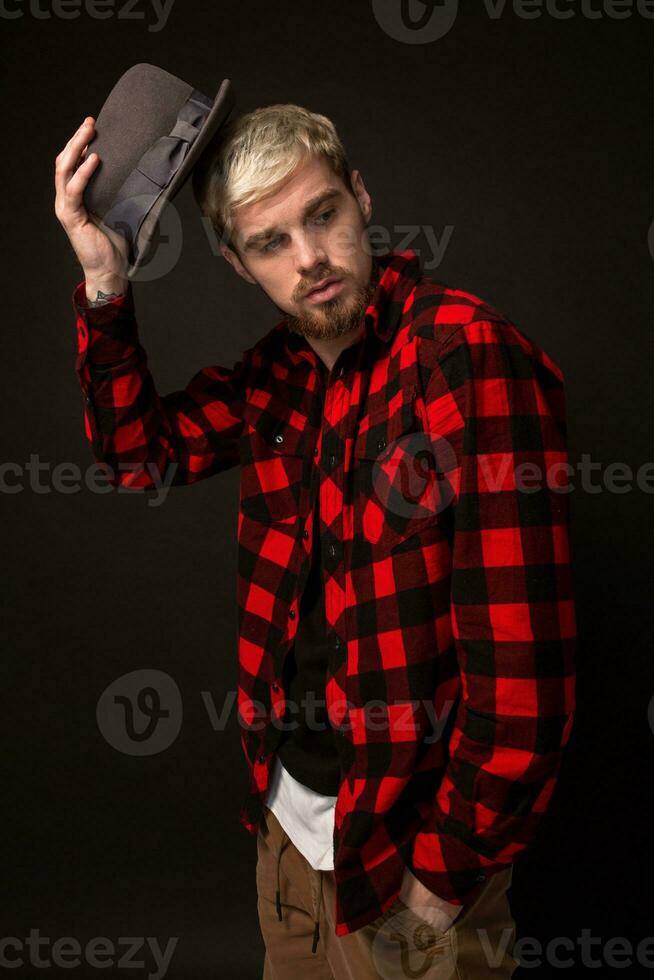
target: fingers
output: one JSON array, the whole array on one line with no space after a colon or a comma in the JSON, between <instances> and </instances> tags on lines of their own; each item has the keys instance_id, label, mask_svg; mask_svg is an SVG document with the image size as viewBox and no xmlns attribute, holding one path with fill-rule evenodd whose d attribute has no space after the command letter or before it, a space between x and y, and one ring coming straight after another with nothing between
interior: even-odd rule
<instances>
[{"instance_id":1,"label":"fingers","mask_svg":"<svg viewBox=\"0 0 654 980\"><path fill-rule=\"evenodd\" d=\"M83 158L83 151L87 149L94 131L93 117L87 117L76 133L72 136L56 159L55 166L55 186L56 190L55 211L60 220L79 208L81 204L83 191L98 161L97 155L91 154Z\"/></svg>"},{"instance_id":2,"label":"fingers","mask_svg":"<svg viewBox=\"0 0 654 980\"><path fill-rule=\"evenodd\" d=\"M83 192L96 166L99 159L96 155L90 154L79 166L68 182L64 191L68 206L75 210L79 208L82 202Z\"/></svg>"},{"instance_id":3,"label":"fingers","mask_svg":"<svg viewBox=\"0 0 654 980\"><path fill-rule=\"evenodd\" d=\"M76 132L69 140L55 161L55 186L58 194L63 191L80 158L82 150L89 143L94 131L93 118L88 116Z\"/></svg>"}]
</instances>

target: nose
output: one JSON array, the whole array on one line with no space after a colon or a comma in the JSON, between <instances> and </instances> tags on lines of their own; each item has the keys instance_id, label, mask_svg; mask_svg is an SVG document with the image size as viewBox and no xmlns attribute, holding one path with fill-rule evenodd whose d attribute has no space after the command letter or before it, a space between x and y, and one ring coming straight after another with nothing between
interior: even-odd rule
<instances>
[{"instance_id":1,"label":"nose","mask_svg":"<svg viewBox=\"0 0 654 980\"><path fill-rule=\"evenodd\" d=\"M295 257L295 265L298 276L305 278L310 282L314 282L327 274L321 271L321 267L328 268L328 263L326 250L317 237L303 232L299 237L296 244Z\"/></svg>"}]
</instances>

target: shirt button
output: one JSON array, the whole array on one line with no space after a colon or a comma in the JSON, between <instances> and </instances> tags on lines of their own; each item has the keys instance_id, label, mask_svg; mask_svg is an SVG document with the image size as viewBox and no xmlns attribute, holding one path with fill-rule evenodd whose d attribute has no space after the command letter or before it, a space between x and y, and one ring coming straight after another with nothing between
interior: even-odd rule
<instances>
[{"instance_id":1,"label":"shirt button","mask_svg":"<svg viewBox=\"0 0 654 980\"><path fill-rule=\"evenodd\" d=\"M92 401L91 396L87 394L85 397L85 400L86 404L91 405Z\"/></svg>"},{"instance_id":2,"label":"shirt button","mask_svg":"<svg viewBox=\"0 0 654 980\"><path fill-rule=\"evenodd\" d=\"M275 441L278 445L279 444L283 443L284 439L284 438L283 434L279 433L275 436Z\"/></svg>"},{"instance_id":3,"label":"shirt button","mask_svg":"<svg viewBox=\"0 0 654 980\"><path fill-rule=\"evenodd\" d=\"M380 438L377 443L377 447L378 451L382 451L385 447L386 445L386 441L384 438Z\"/></svg>"},{"instance_id":4,"label":"shirt button","mask_svg":"<svg viewBox=\"0 0 654 980\"><path fill-rule=\"evenodd\" d=\"M337 635L334 639L333 644L334 648L338 650L341 646L341 642L339 637Z\"/></svg>"},{"instance_id":5,"label":"shirt button","mask_svg":"<svg viewBox=\"0 0 654 980\"><path fill-rule=\"evenodd\" d=\"M308 539L309 537L309 531L306 529L304 529L302 533L302 535L304 539Z\"/></svg>"},{"instance_id":6,"label":"shirt button","mask_svg":"<svg viewBox=\"0 0 654 980\"><path fill-rule=\"evenodd\" d=\"M334 466L336 462L336 456L332 453L329 458L330 467L334 467Z\"/></svg>"},{"instance_id":7,"label":"shirt button","mask_svg":"<svg viewBox=\"0 0 654 980\"><path fill-rule=\"evenodd\" d=\"M318 455L319 451L317 447L315 447L313 451L313 455L316 456Z\"/></svg>"},{"instance_id":8,"label":"shirt button","mask_svg":"<svg viewBox=\"0 0 654 980\"><path fill-rule=\"evenodd\" d=\"M261 763L265 762L266 758L266 756L262 754L260 756L259 754L258 761Z\"/></svg>"},{"instance_id":9,"label":"shirt button","mask_svg":"<svg viewBox=\"0 0 654 980\"><path fill-rule=\"evenodd\" d=\"M475 881L478 882L482 882L486 880L486 875L484 874L480 874L476 877Z\"/></svg>"},{"instance_id":10,"label":"shirt button","mask_svg":"<svg viewBox=\"0 0 654 980\"><path fill-rule=\"evenodd\" d=\"M341 366L338 372L338 377L341 378L344 376L345 371L344 366Z\"/></svg>"},{"instance_id":11,"label":"shirt button","mask_svg":"<svg viewBox=\"0 0 654 980\"><path fill-rule=\"evenodd\" d=\"M279 689L279 685L277 681L273 681L271 686L273 691L278 691Z\"/></svg>"},{"instance_id":12,"label":"shirt button","mask_svg":"<svg viewBox=\"0 0 654 980\"><path fill-rule=\"evenodd\" d=\"M294 610L290 610L288 614L288 615L291 620L295 618L295 614L296 615Z\"/></svg>"},{"instance_id":13,"label":"shirt button","mask_svg":"<svg viewBox=\"0 0 654 980\"><path fill-rule=\"evenodd\" d=\"M337 551L336 547L332 542L328 547L328 551L331 558L332 558L336 557Z\"/></svg>"}]
</instances>

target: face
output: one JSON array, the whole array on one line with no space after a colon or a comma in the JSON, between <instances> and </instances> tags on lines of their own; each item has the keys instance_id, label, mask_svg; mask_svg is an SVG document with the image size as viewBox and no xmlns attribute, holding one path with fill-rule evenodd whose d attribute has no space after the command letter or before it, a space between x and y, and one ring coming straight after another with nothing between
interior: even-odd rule
<instances>
[{"instance_id":1,"label":"face","mask_svg":"<svg viewBox=\"0 0 654 980\"><path fill-rule=\"evenodd\" d=\"M260 201L237 209L234 216L233 249L222 245L223 255L246 281L259 285L281 312L287 314L289 328L309 338L325 340L341 336L358 325L374 291L374 267L366 230L372 211L370 200L358 170L351 173L355 197L330 168L324 157L307 160L273 193ZM337 281L323 289L311 292L328 278Z\"/></svg>"}]
</instances>

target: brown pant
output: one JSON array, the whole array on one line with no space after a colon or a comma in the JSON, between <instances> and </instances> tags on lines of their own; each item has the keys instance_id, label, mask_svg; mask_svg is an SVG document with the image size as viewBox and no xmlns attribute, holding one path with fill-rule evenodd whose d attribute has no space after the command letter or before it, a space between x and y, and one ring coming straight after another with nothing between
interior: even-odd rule
<instances>
[{"instance_id":1,"label":"brown pant","mask_svg":"<svg viewBox=\"0 0 654 980\"><path fill-rule=\"evenodd\" d=\"M260 926L266 949L262 980L395 980L409 978L429 980L478 980L511 977L518 964L511 954L515 938L515 925L506 893L511 883L512 871L510 867L490 877L477 898L462 910L453 924L444 934L439 934L398 897L389 909L371 923L345 936L337 937L334 932L335 882L334 871L316 871L292 842L271 810L265 807L257 839L257 903ZM311 949L316 914L319 918L319 938L315 952ZM280 922L275 904L278 874L282 917Z\"/></svg>"}]
</instances>

